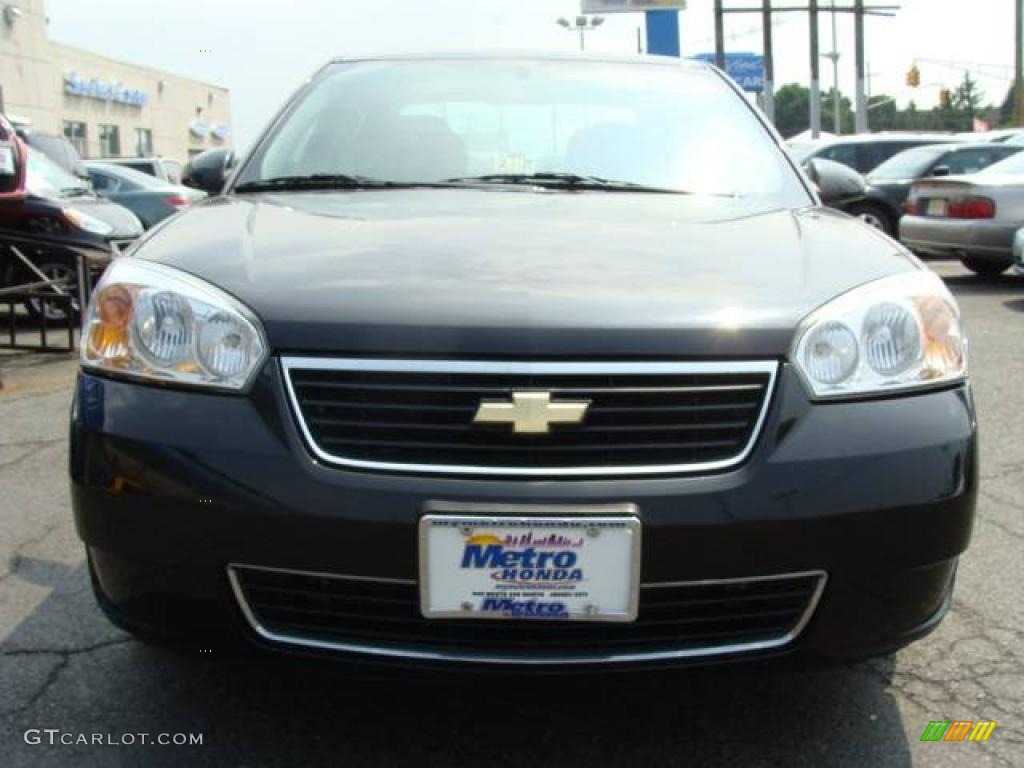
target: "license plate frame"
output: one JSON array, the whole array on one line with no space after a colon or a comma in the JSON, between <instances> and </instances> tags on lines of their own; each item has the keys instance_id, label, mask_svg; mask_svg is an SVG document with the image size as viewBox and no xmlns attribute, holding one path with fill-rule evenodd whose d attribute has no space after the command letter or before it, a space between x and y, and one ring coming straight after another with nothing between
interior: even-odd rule
<instances>
[{"instance_id":1,"label":"license plate frame","mask_svg":"<svg viewBox=\"0 0 1024 768\"><path fill-rule=\"evenodd\" d=\"M635 622L638 612L642 549L642 524L632 505L601 508L546 509L544 515L513 515L507 507L499 513L493 508L460 504L457 509L429 510L421 517L418 530L419 560L420 612L426 619L448 619L556 622ZM499 546L508 546L510 535L533 536L539 531L571 540L584 578L570 584L541 581L532 587L494 579L496 571L487 572L491 566L480 566L467 575L443 559L439 548L457 552L460 540L464 551L470 535L505 537ZM562 613L543 613L557 603L565 606ZM532 600L538 613L518 612ZM451 585L465 577L454 592ZM443 531L443 535L431 536L434 530ZM604 541L596 541L608 530ZM600 569L594 569L595 563L603 563ZM437 539L443 543L431 547ZM490 598L499 603L485 603ZM609 560L614 572L608 571Z\"/></svg>"}]
</instances>

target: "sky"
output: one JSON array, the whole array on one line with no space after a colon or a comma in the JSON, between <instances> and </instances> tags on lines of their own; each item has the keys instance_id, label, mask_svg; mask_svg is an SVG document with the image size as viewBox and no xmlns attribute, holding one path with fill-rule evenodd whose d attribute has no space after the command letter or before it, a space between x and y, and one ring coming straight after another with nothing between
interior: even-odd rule
<instances>
[{"instance_id":1,"label":"sky","mask_svg":"<svg viewBox=\"0 0 1024 768\"><path fill-rule=\"evenodd\" d=\"M51 38L136 63L148 65L230 88L234 145L242 150L257 137L272 115L305 78L331 57L390 52L525 49L577 51L579 38L556 24L560 16L574 17L580 10L580 0L205 0L47 0ZM867 56L872 92L892 95L902 104L913 98L920 107L936 103L940 86L955 86L969 68L989 101L1000 104L1010 84L1013 62L1014 0L867 0L868 5L900 5L893 18L869 17L866 22ZM808 15L794 12L778 14L775 22L776 84L809 81ZM601 27L587 35L587 50L632 54L637 50L637 29L644 23L640 14L609 14ZM681 16L681 44L684 55L714 51L713 0L692 0ZM760 17L751 13L726 16L726 50L761 52ZM853 24L849 14L837 14L840 90L853 96ZM825 13L821 20L821 52L832 51L832 15ZM915 90L905 86L906 72L915 61L921 70L921 87ZM832 86L832 63L822 60L822 88ZM726 7L753 6L756 0L726 0ZM775 0L777 6L806 5L806 0ZM836 0L842 8L852 0Z\"/></svg>"}]
</instances>

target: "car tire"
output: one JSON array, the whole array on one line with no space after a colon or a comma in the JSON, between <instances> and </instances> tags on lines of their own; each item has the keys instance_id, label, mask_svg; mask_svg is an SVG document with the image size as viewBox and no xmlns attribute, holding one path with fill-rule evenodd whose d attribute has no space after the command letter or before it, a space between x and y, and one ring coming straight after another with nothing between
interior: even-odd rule
<instances>
[{"instance_id":1,"label":"car tire","mask_svg":"<svg viewBox=\"0 0 1024 768\"><path fill-rule=\"evenodd\" d=\"M67 285L66 290L74 296L77 292L77 267L74 258L61 255L42 255L36 263L36 267L49 278L59 278L64 279ZM28 299L23 302L26 311L35 319L39 319L44 313L48 322L62 322L66 320L66 312L63 306L59 306L41 299ZM76 297L72 302L72 320L77 322L80 312L79 302ZM35 282L39 280L38 275L33 272L28 275L30 282Z\"/></svg>"},{"instance_id":2,"label":"car tire","mask_svg":"<svg viewBox=\"0 0 1024 768\"><path fill-rule=\"evenodd\" d=\"M960 261L967 269L982 277L995 277L1000 275L1006 271L1013 263L1009 262L998 261L981 258L974 256L963 256Z\"/></svg>"},{"instance_id":3,"label":"car tire","mask_svg":"<svg viewBox=\"0 0 1024 768\"><path fill-rule=\"evenodd\" d=\"M856 203L846 208L849 214L863 221L870 226L883 232L891 237L896 237L896 228L894 220L890 213L881 206L869 203Z\"/></svg>"}]
</instances>

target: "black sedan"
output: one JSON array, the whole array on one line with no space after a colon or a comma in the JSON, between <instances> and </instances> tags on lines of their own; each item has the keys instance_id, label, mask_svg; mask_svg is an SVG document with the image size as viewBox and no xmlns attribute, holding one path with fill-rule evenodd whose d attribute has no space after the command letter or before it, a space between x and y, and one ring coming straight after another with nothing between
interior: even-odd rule
<instances>
[{"instance_id":1,"label":"black sedan","mask_svg":"<svg viewBox=\"0 0 1024 768\"><path fill-rule=\"evenodd\" d=\"M243 638L261 647L368 663L469 668L593 670L796 655L840 660L888 652L932 631L951 606L956 566L970 539L978 479L976 430L959 309L943 283L902 247L860 222L825 208L764 119L720 72L700 64L644 57L472 56L333 60L308 82L230 174L219 198L168 220L108 269L89 307L71 424L71 498L99 603L114 622L146 639L220 650Z\"/></svg>"},{"instance_id":2,"label":"black sedan","mask_svg":"<svg viewBox=\"0 0 1024 768\"><path fill-rule=\"evenodd\" d=\"M124 166L100 161L87 161L85 167L93 187L100 195L129 209L139 218L145 228L150 228L164 219L205 198L206 194L194 189L165 181Z\"/></svg>"}]
</instances>

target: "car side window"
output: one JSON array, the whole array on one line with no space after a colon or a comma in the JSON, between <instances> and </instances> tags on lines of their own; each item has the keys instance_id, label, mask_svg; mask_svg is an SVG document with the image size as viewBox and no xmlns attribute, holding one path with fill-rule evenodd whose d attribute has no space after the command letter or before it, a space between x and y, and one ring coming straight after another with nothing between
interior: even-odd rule
<instances>
[{"instance_id":1,"label":"car side window","mask_svg":"<svg viewBox=\"0 0 1024 768\"><path fill-rule=\"evenodd\" d=\"M114 192L118 191L119 185L116 179L101 173L95 172L90 172L90 179L95 190L99 192Z\"/></svg>"},{"instance_id":2,"label":"car side window","mask_svg":"<svg viewBox=\"0 0 1024 768\"><path fill-rule=\"evenodd\" d=\"M902 151L904 147L891 141L877 142L873 142L860 144L857 148L857 170L863 173L868 173L877 168L898 152Z\"/></svg>"},{"instance_id":3,"label":"car side window","mask_svg":"<svg viewBox=\"0 0 1024 768\"><path fill-rule=\"evenodd\" d=\"M856 147L849 144L838 144L824 150L820 155L826 159L846 165L851 168L858 169L857 163L858 161Z\"/></svg>"},{"instance_id":4,"label":"car side window","mask_svg":"<svg viewBox=\"0 0 1024 768\"><path fill-rule=\"evenodd\" d=\"M934 165L948 167L951 175L971 174L982 170L1006 155L997 149L978 148L949 153Z\"/></svg>"}]
</instances>

